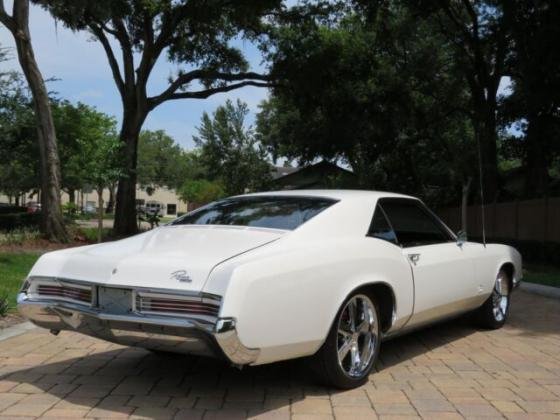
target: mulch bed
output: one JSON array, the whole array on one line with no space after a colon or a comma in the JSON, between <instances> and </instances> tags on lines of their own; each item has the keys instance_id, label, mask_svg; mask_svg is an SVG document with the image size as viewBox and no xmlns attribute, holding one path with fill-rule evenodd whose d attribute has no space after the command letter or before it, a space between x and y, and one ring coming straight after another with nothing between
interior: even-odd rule
<instances>
[{"instance_id":1,"label":"mulch bed","mask_svg":"<svg viewBox=\"0 0 560 420\"><path fill-rule=\"evenodd\" d=\"M0 245L0 252L12 253L23 252L30 252L40 254L51 251L62 249L70 248L90 244L86 241L75 241L67 243L52 243L47 240L43 239L38 239L31 241L26 241L25 243L21 244Z\"/></svg>"},{"instance_id":2,"label":"mulch bed","mask_svg":"<svg viewBox=\"0 0 560 420\"><path fill-rule=\"evenodd\" d=\"M19 313L15 312L13 313L9 313L4 317L0 317L0 330L17 324L25 321L25 317L24 319Z\"/></svg>"}]
</instances>

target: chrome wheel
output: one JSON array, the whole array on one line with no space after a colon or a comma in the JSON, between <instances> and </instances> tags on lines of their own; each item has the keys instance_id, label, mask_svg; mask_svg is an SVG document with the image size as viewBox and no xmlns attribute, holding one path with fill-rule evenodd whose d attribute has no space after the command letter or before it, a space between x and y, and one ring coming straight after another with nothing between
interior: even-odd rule
<instances>
[{"instance_id":1,"label":"chrome wheel","mask_svg":"<svg viewBox=\"0 0 560 420\"><path fill-rule=\"evenodd\" d=\"M507 312L509 301L509 284L507 276L503 271L500 271L497 277L495 287L492 294L492 307L494 317L496 321L501 322L505 319Z\"/></svg>"},{"instance_id":2,"label":"chrome wheel","mask_svg":"<svg viewBox=\"0 0 560 420\"><path fill-rule=\"evenodd\" d=\"M377 318L377 313L371 300L365 295L360 294L352 297L346 304L339 316L337 334L337 340L338 362L344 373L351 378L356 378L361 377L368 372L378 344L379 326Z\"/></svg>"}]
</instances>

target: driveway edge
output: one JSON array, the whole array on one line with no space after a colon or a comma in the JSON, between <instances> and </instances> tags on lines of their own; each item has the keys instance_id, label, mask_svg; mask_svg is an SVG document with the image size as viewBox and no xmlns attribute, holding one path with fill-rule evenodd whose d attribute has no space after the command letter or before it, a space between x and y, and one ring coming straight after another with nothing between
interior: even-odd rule
<instances>
[{"instance_id":1,"label":"driveway edge","mask_svg":"<svg viewBox=\"0 0 560 420\"><path fill-rule=\"evenodd\" d=\"M552 298L560 299L560 288L549 286L533 283L523 282L519 285L521 289L528 292Z\"/></svg>"},{"instance_id":2,"label":"driveway edge","mask_svg":"<svg viewBox=\"0 0 560 420\"><path fill-rule=\"evenodd\" d=\"M26 321L27 322L20 323L0 330L0 341L23 334L28 331L37 327L30 322Z\"/></svg>"}]
</instances>

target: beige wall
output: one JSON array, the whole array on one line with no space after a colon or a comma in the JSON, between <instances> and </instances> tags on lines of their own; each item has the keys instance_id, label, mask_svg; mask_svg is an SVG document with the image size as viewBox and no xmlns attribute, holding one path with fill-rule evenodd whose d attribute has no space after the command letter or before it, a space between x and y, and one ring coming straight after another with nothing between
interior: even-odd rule
<instances>
[{"instance_id":1,"label":"beige wall","mask_svg":"<svg viewBox=\"0 0 560 420\"><path fill-rule=\"evenodd\" d=\"M145 190L138 188L137 187L136 194L137 199L142 199L146 201L157 201L166 205L175 204L178 212L187 212L187 203L181 200L177 195L174 190L165 188L158 188L151 196L147 194ZM86 194L84 192L84 205L88 202L94 202L97 207L98 196L96 191ZM67 193L63 192L62 191L61 196L62 205L68 203L69 197ZM103 192L103 197L105 205L106 206L109 199L109 190L105 189ZM30 194L26 194L24 203L28 201L37 201L37 194L30 198ZM0 202L8 203L8 197L0 194ZM80 198L80 194L77 190L76 195L76 199L79 203Z\"/></svg>"}]
</instances>

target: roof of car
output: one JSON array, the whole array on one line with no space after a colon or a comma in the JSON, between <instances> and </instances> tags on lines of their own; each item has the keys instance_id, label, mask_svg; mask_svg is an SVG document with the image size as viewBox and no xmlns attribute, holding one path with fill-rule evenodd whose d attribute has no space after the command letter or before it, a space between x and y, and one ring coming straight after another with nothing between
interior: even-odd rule
<instances>
[{"instance_id":1,"label":"roof of car","mask_svg":"<svg viewBox=\"0 0 560 420\"><path fill-rule=\"evenodd\" d=\"M362 198L367 199L375 199L387 197L404 198L411 198L415 199L415 197L395 193L380 191L358 190L328 189L318 189L316 190L292 190L274 191L248 194L244 196L261 196L265 195L272 196L299 196L332 198L338 200Z\"/></svg>"}]
</instances>

